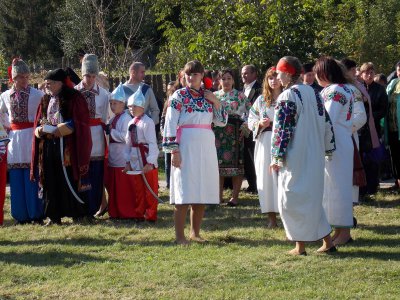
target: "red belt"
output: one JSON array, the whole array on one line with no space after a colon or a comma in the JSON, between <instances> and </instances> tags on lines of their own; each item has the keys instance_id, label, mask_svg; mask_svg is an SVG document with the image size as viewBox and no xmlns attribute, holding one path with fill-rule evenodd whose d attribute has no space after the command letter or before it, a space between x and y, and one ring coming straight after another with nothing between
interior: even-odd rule
<instances>
[{"instance_id":1,"label":"red belt","mask_svg":"<svg viewBox=\"0 0 400 300\"><path fill-rule=\"evenodd\" d=\"M20 130L29 128L33 128L34 124L33 122L12 122L10 125L11 129L14 130Z\"/></svg>"},{"instance_id":2,"label":"red belt","mask_svg":"<svg viewBox=\"0 0 400 300\"><path fill-rule=\"evenodd\" d=\"M89 126L92 127L96 126L103 125L102 119L100 118L92 118L94 119L90 119L89 122Z\"/></svg>"},{"instance_id":3,"label":"red belt","mask_svg":"<svg viewBox=\"0 0 400 300\"><path fill-rule=\"evenodd\" d=\"M143 164L144 167L147 163L146 155L149 151L149 147L148 144L140 143L132 143L132 147L139 148L139 152L140 152Z\"/></svg>"}]
</instances>

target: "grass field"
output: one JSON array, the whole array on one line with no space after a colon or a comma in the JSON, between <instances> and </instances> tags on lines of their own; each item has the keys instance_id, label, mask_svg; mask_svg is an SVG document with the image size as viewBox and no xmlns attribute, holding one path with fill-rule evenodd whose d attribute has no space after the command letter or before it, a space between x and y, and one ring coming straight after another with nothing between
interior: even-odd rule
<instances>
[{"instance_id":1,"label":"grass field","mask_svg":"<svg viewBox=\"0 0 400 300\"><path fill-rule=\"evenodd\" d=\"M5 224L0 230L0 299L317 299L400 299L400 195L380 192L375 201L354 208L360 225L353 232L354 243L340 248L338 253L333 255L319 255L315 253L320 243L307 244L308 257L292 257L286 254L294 245L286 241L283 229L271 230L266 229L266 218L260 214L257 196L241 193L242 205L236 208L216 207L207 210L202 235L210 241L206 244L192 244L186 247L175 246L171 205L160 205L159 210L159 221L155 224L137 224L127 221L110 221L107 216L92 225L74 225L66 218L63 226L43 227L36 225L14 226L9 214L9 199L6 200ZM161 193L165 200L168 196L165 191Z\"/></svg>"}]
</instances>

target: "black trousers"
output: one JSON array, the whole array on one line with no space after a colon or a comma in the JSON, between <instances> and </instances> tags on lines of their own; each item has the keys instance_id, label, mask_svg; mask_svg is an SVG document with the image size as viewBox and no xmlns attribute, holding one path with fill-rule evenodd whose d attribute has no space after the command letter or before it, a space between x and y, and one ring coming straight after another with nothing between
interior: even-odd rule
<instances>
[{"instance_id":1,"label":"black trousers","mask_svg":"<svg viewBox=\"0 0 400 300\"><path fill-rule=\"evenodd\" d=\"M392 162L393 176L396 179L400 179L400 141L398 136L398 132L389 132L388 139L388 141L390 149Z\"/></svg>"},{"instance_id":2,"label":"black trousers","mask_svg":"<svg viewBox=\"0 0 400 300\"><path fill-rule=\"evenodd\" d=\"M52 139L50 140L45 140L43 149L44 159L44 171L43 196L45 203L45 216L54 221L58 221L63 217L71 217L75 218L87 215L88 208L87 204L88 198L88 192L78 193L77 190L77 182L73 180L72 171L71 167L67 167L67 174L72 185L75 191L86 204L82 204L77 201L70 190L65 179L62 167L60 149L60 139Z\"/></svg>"},{"instance_id":3,"label":"black trousers","mask_svg":"<svg viewBox=\"0 0 400 300\"><path fill-rule=\"evenodd\" d=\"M249 186L249 190L252 191L257 192L256 175L255 171L254 158L255 143L252 138L252 135L248 136L250 137L244 139L244 168L245 176L248 182Z\"/></svg>"}]
</instances>

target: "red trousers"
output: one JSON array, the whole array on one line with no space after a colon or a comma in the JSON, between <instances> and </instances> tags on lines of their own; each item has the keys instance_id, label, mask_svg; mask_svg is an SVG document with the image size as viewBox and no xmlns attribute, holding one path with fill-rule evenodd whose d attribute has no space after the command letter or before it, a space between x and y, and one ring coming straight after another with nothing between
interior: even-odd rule
<instances>
[{"instance_id":1,"label":"red trousers","mask_svg":"<svg viewBox=\"0 0 400 300\"><path fill-rule=\"evenodd\" d=\"M4 224L3 223L4 217L4 207L6 188L6 182L7 160L6 156L4 157L2 157L2 161L0 161L0 225Z\"/></svg>"},{"instance_id":2,"label":"red trousers","mask_svg":"<svg viewBox=\"0 0 400 300\"><path fill-rule=\"evenodd\" d=\"M145 219L151 221L157 221L157 212L158 202L151 194L146 187L141 175L129 175L122 173L123 167L108 167L105 180L105 184L109 197L108 205L109 205L108 213L111 218L124 218ZM154 169L146 174L146 179L153 190L157 195L158 191L158 170Z\"/></svg>"}]
</instances>

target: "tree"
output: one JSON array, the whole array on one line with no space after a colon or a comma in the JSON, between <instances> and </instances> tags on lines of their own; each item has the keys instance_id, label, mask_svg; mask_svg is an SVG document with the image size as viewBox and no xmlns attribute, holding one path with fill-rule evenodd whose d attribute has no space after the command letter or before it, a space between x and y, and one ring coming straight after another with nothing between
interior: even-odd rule
<instances>
[{"instance_id":1,"label":"tree","mask_svg":"<svg viewBox=\"0 0 400 300\"><path fill-rule=\"evenodd\" d=\"M63 50L68 57L73 57L80 48L84 49L88 52L97 54L101 59L105 70L119 69L126 68L132 61L138 59L150 61L150 59L146 59L146 54L152 52L156 49L157 34L148 5L139 0L121 0L117 1L109 0L65 0L65 6L60 9L61 18L57 25L61 35Z\"/></svg>"},{"instance_id":2,"label":"tree","mask_svg":"<svg viewBox=\"0 0 400 300\"><path fill-rule=\"evenodd\" d=\"M59 41L57 38L57 32L53 26L55 17L54 14L56 9L63 0L48 1L44 0L31 0L28 6L26 1L16 0L2 0L0 3L0 32L2 33L0 37L1 48L4 49L5 55L10 58L14 55L18 55L31 63L40 62L56 57L61 57L62 53Z\"/></svg>"}]
</instances>

